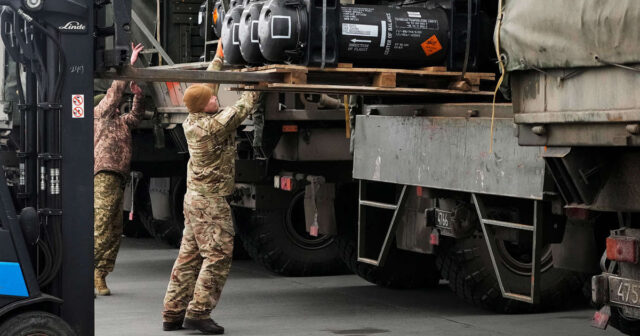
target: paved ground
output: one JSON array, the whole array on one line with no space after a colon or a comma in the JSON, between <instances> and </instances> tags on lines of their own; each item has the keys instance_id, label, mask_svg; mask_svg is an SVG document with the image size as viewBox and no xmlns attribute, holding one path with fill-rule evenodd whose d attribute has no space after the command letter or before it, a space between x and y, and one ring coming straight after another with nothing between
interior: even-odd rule
<instances>
[{"instance_id":1,"label":"paved ground","mask_svg":"<svg viewBox=\"0 0 640 336\"><path fill-rule=\"evenodd\" d=\"M570 311L532 315L498 315L469 306L460 300L443 285L436 289L408 291L388 290L374 286L353 275L328 277L298 278L284 278L270 274L251 261L236 261L214 318L226 327L228 335L315 335L322 336L349 335L353 336L418 335L542 335L546 336L559 335L620 335L615 330L602 332L589 326L592 311L588 306ZM149 335L194 335L199 333L183 331L165 333L161 331L161 305L171 266L178 252L148 239L125 239L115 272L108 279L114 295L110 297L101 297L96 300L96 336Z\"/></svg>"}]
</instances>

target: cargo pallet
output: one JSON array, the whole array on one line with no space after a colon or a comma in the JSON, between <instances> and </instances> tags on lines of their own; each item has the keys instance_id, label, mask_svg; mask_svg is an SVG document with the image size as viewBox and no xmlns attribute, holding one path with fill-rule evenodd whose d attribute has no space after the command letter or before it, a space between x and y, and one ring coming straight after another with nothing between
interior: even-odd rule
<instances>
[{"instance_id":1,"label":"cargo pallet","mask_svg":"<svg viewBox=\"0 0 640 336\"><path fill-rule=\"evenodd\" d=\"M492 96L494 92L481 90L481 81L495 81L495 74L467 72L463 80L461 72L448 71L443 67L433 67L417 69L367 68L354 67L350 64L340 64L336 67L329 68L311 67L295 65L273 64L269 65L233 70L240 73L282 74L282 81L276 82L265 82L246 84L241 84L231 89L238 91L264 91L330 93L373 95L456 95L479 96Z\"/></svg>"}]
</instances>

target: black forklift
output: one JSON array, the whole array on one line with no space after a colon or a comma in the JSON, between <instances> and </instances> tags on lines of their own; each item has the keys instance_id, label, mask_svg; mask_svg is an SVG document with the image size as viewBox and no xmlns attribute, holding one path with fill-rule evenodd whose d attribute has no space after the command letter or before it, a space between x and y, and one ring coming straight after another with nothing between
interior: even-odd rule
<instances>
[{"instance_id":1,"label":"black forklift","mask_svg":"<svg viewBox=\"0 0 640 336\"><path fill-rule=\"evenodd\" d=\"M14 117L14 130L4 135L6 141L1 153L0 178L0 336L30 335L93 335L94 323L93 288L93 87L94 67L120 66L128 54L127 24L97 29L94 21L95 9L105 1L83 0L0 0L0 34L7 53L17 63L15 75L19 100ZM109 53L96 42L96 36L113 36ZM126 11L127 2L119 4Z\"/></svg>"}]
</instances>

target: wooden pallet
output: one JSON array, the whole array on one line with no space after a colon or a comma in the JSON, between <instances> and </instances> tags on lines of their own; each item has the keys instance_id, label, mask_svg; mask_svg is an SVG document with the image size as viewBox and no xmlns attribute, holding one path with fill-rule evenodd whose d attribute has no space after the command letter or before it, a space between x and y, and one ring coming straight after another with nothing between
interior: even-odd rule
<instances>
[{"instance_id":1,"label":"wooden pallet","mask_svg":"<svg viewBox=\"0 0 640 336\"><path fill-rule=\"evenodd\" d=\"M393 95L404 94L421 95L425 94L491 96L493 92L479 90L481 81L494 81L496 76L492 73L466 73L463 81L460 72L451 72L442 67L434 67L418 69L364 68L358 68L348 64L339 64L338 67L330 68L309 67L294 65L276 64L235 70L239 72L268 73L277 73L282 74L282 82L275 82L246 85L240 85L231 89L241 91L247 90L270 91L280 91L352 94L388 94Z\"/></svg>"}]
</instances>

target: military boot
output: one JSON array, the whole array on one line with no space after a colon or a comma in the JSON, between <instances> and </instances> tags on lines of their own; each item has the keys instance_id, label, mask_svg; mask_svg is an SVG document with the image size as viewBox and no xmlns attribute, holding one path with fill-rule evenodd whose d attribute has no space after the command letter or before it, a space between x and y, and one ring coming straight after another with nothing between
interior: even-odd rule
<instances>
[{"instance_id":1,"label":"military boot","mask_svg":"<svg viewBox=\"0 0 640 336\"><path fill-rule=\"evenodd\" d=\"M106 279L105 279L108 274L108 272L101 271L99 270L95 270L94 275L94 286L96 290L98 295L102 296L106 296L111 295L111 292L106 283Z\"/></svg>"},{"instance_id":2,"label":"military boot","mask_svg":"<svg viewBox=\"0 0 640 336\"><path fill-rule=\"evenodd\" d=\"M206 319L198 320L186 318L184 318L183 328L193 330L197 330L201 332L206 335L219 335L224 334L224 328L216 323L212 318Z\"/></svg>"},{"instance_id":3,"label":"military boot","mask_svg":"<svg viewBox=\"0 0 640 336\"><path fill-rule=\"evenodd\" d=\"M173 331L180 330L184 329L182 325L184 321L184 314L175 321L169 322L163 322L163 331Z\"/></svg>"}]
</instances>

